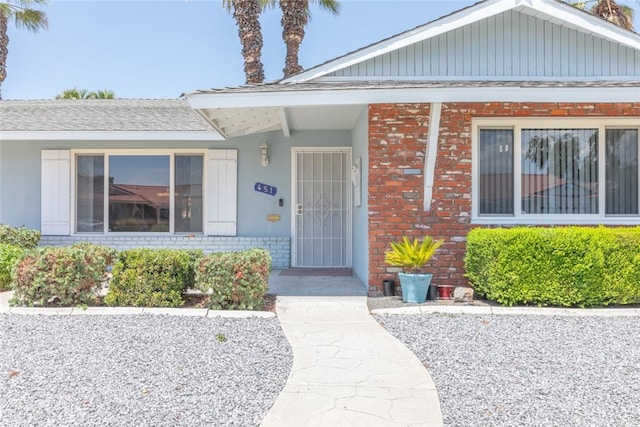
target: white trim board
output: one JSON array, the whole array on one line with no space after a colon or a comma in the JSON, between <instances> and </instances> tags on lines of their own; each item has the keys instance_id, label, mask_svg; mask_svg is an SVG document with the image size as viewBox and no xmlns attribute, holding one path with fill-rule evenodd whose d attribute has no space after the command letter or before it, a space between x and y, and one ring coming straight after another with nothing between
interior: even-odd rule
<instances>
[{"instance_id":1,"label":"white trim board","mask_svg":"<svg viewBox=\"0 0 640 427\"><path fill-rule=\"evenodd\" d=\"M432 197L433 193L433 188L435 176L435 168L437 157L440 126L440 122L442 107L442 103L432 103L430 109L428 142L424 172L424 192L423 209L427 212L431 210Z\"/></svg>"},{"instance_id":2,"label":"white trim board","mask_svg":"<svg viewBox=\"0 0 640 427\"><path fill-rule=\"evenodd\" d=\"M217 132L213 131L2 131L0 134L0 139L5 140L62 140L75 141L79 140L130 141L140 141L144 140L157 141L163 140L176 141L221 141L225 139Z\"/></svg>"},{"instance_id":3,"label":"white trim board","mask_svg":"<svg viewBox=\"0 0 640 427\"><path fill-rule=\"evenodd\" d=\"M578 86L561 88L545 87L461 87L413 88L409 87L376 89L371 88L355 89L326 89L293 91L289 90L266 92L207 93L187 95L191 107L197 110L216 108L247 108L276 106L285 107L308 106L357 105L375 103L409 103L452 102L540 102L589 103L638 102L638 88L628 87L607 87L591 88Z\"/></svg>"}]
</instances>

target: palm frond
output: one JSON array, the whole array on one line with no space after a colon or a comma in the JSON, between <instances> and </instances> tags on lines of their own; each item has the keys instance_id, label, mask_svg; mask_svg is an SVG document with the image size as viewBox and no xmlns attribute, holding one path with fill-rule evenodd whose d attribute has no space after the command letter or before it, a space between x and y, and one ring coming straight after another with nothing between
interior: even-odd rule
<instances>
[{"instance_id":1,"label":"palm frond","mask_svg":"<svg viewBox=\"0 0 640 427\"><path fill-rule=\"evenodd\" d=\"M33 9L25 9L23 10L15 11L13 20L16 27L19 28L23 28L35 32L41 29L48 29L48 23L46 13L42 11Z\"/></svg>"},{"instance_id":2,"label":"palm frond","mask_svg":"<svg viewBox=\"0 0 640 427\"><path fill-rule=\"evenodd\" d=\"M35 32L41 29L45 29L48 27L48 23L46 14L43 10L34 9L33 6L41 6L47 4L47 0L18 0L14 1L0 1L0 13L6 16L9 21L13 22L19 28L23 28Z\"/></svg>"},{"instance_id":3,"label":"palm frond","mask_svg":"<svg viewBox=\"0 0 640 427\"><path fill-rule=\"evenodd\" d=\"M408 268L414 270L418 270L426 265L426 264L433 256L444 240L435 240L428 236L425 236L421 243L416 237L412 243L405 235L401 241L391 242L391 250L385 252L385 262L390 265Z\"/></svg>"}]
</instances>

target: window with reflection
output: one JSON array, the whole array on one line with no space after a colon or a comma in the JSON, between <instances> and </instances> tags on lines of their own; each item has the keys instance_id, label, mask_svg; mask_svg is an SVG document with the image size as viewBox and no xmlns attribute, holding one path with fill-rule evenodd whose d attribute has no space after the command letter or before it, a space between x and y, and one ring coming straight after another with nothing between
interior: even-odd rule
<instances>
[{"instance_id":1,"label":"window with reflection","mask_svg":"<svg viewBox=\"0 0 640 427\"><path fill-rule=\"evenodd\" d=\"M170 186L170 156L141 156L116 155L109 157L109 232L169 232Z\"/></svg>"},{"instance_id":2,"label":"window with reflection","mask_svg":"<svg viewBox=\"0 0 640 427\"><path fill-rule=\"evenodd\" d=\"M578 127L543 127L525 126L479 127L477 136L475 184L474 201L477 205L477 215L488 217L517 217L553 215L559 220L571 215L575 218L591 216L596 218L634 216L640 215L640 172L638 162L640 129L636 127L598 127L588 123L592 126Z\"/></svg>"},{"instance_id":3,"label":"window with reflection","mask_svg":"<svg viewBox=\"0 0 640 427\"><path fill-rule=\"evenodd\" d=\"M480 181L480 212L484 214L505 215L513 215L514 201L513 184L514 180L513 131L509 129L481 129L480 134L479 147Z\"/></svg>"},{"instance_id":4,"label":"window with reflection","mask_svg":"<svg viewBox=\"0 0 640 427\"><path fill-rule=\"evenodd\" d=\"M80 155L77 157L76 168L76 232L80 233L87 232L103 232L104 228L104 156L100 155Z\"/></svg>"},{"instance_id":5,"label":"window with reflection","mask_svg":"<svg viewBox=\"0 0 640 427\"><path fill-rule=\"evenodd\" d=\"M541 214L597 214L599 194L598 187L598 129L523 129L521 133L522 149L522 186L521 205L522 213Z\"/></svg>"},{"instance_id":6,"label":"window with reflection","mask_svg":"<svg viewBox=\"0 0 640 427\"><path fill-rule=\"evenodd\" d=\"M638 129L606 129L606 136L606 215L635 215L639 213L638 206Z\"/></svg>"},{"instance_id":7,"label":"window with reflection","mask_svg":"<svg viewBox=\"0 0 640 427\"><path fill-rule=\"evenodd\" d=\"M83 233L199 233L203 231L203 174L204 158L202 154L160 154L156 155L122 154L116 154L76 155L76 233Z\"/></svg>"},{"instance_id":8,"label":"window with reflection","mask_svg":"<svg viewBox=\"0 0 640 427\"><path fill-rule=\"evenodd\" d=\"M203 232L203 227L202 209L203 203L203 156L181 155L176 155L175 160L175 207L176 211L175 220L175 232Z\"/></svg>"}]
</instances>

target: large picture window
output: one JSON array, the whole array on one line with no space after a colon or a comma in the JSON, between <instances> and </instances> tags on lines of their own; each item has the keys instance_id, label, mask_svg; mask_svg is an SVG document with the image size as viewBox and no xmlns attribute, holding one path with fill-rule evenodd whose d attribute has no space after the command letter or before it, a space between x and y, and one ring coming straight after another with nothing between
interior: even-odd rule
<instances>
[{"instance_id":1,"label":"large picture window","mask_svg":"<svg viewBox=\"0 0 640 427\"><path fill-rule=\"evenodd\" d=\"M519 124L508 125L502 120L474 120L474 221L479 222L511 222L547 222L556 223L624 221L624 217L637 217L640 211L638 153L639 135L638 122L623 119L598 121L554 120L524 120Z\"/></svg>"},{"instance_id":2,"label":"large picture window","mask_svg":"<svg viewBox=\"0 0 640 427\"><path fill-rule=\"evenodd\" d=\"M204 154L176 153L152 154L104 153L106 154L77 154L76 159L76 233L199 233L203 231L203 172Z\"/></svg>"}]
</instances>

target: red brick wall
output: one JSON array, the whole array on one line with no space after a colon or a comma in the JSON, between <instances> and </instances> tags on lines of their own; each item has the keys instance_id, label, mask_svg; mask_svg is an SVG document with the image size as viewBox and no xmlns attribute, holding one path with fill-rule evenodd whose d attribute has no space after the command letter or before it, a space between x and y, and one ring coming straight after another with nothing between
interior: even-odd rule
<instances>
[{"instance_id":1,"label":"red brick wall","mask_svg":"<svg viewBox=\"0 0 640 427\"><path fill-rule=\"evenodd\" d=\"M475 117L531 117L640 116L640 103L597 104L581 103L444 103L442 107L431 211L426 213L423 208L424 182L423 174L429 123L430 104L374 104L369 106L369 286L372 294L381 292L383 279L395 279L398 269L384 264L384 253L389 247L389 241L400 239L404 235L421 238L426 234L445 241L427 269L434 274L433 283L462 286L468 284L464 275L464 259L466 236L471 228L471 120ZM406 169L420 169L417 175L402 173Z\"/></svg>"}]
</instances>

